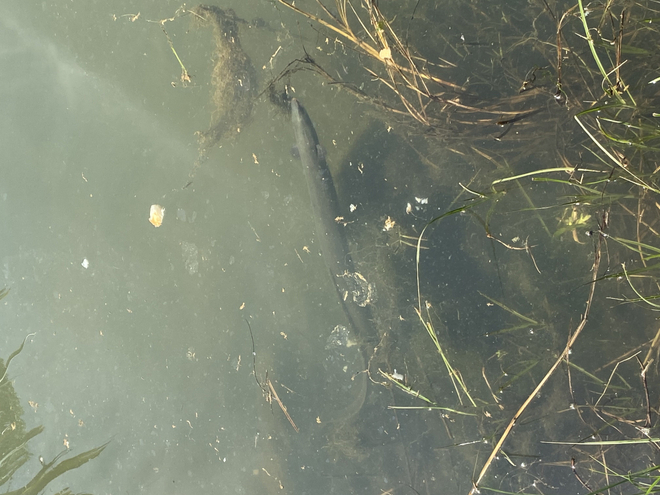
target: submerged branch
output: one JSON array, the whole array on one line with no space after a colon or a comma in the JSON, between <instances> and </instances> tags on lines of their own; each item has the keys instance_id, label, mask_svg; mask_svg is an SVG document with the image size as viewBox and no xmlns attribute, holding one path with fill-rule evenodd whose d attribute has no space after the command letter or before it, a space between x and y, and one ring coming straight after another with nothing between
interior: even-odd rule
<instances>
[{"instance_id":1,"label":"submerged branch","mask_svg":"<svg viewBox=\"0 0 660 495\"><path fill-rule=\"evenodd\" d=\"M594 257L589 295L586 301L586 307L579 324L572 336L569 339L564 349L543 378L531 393L511 419L486 461L473 485L470 495L478 493L479 484L486 474L492 462L499 452L512 430L518 420L546 383L559 366L567 357L571 349L577 340L587 323L595 292L596 283L601 259L601 251L602 243L605 233L599 232L595 242ZM603 226L607 223L603 221Z\"/></svg>"}]
</instances>

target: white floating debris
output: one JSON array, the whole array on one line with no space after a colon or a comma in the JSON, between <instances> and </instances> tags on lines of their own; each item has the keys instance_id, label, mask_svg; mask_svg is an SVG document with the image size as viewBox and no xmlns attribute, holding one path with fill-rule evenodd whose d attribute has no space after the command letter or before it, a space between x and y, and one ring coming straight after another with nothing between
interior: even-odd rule
<instances>
[{"instance_id":1,"label":"white floating debris","mask_svg":"<svg viewBox=\"0 0 660 495\"><path fill-rule=\"evenodd\" d=\"M423 204L428 204L428 197L424 198L420 197L415 197L415 200L420 204L425 205Z\"/></svg>"},{"instance_id":2,"label":"white floating debris","mask_svg":"<svg viewBox=\"0 0 660 495\"><path fill-rule=\"evenodd\" d=\"M87 269L89 266L89 262L87 258L84 258L81 264L83 268Z\"/></svg>"},{"instance_id":3,"label":"white floating debris","mask_svg":"<svg viewBox=\"0 0 660 495\"><path fill-rule=\"evenodd\" d=\"M164 216L165 212L165 208L157 204L153 204L150 208L149 222L156 227L159 227L162 223Z\"/></svg>"}]
</instances>

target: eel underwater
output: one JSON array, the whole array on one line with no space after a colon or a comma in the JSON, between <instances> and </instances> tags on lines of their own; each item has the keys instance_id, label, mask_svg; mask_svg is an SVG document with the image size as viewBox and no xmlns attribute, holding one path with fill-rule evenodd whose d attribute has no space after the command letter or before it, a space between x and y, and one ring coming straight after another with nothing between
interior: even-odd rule
<instances>
[{"instance_id":1,"label":"eel underwater","mask_svg":"<svg viewBox=\"0 0 660 495\"><path fill-rule=\"evenodd\" d=\"M368 363L378 339L371 318L371 312L368 305L362 307L350 300L353 289L348 283L351 275L356 272L348 247L343 225L339 224L337 220L341 216L338 199L330 171L325 160L325 154L310 118L305 109L297 99L293 98L291 102L291 115L296 144L308 186L316 229L316 235L324 261L331 274L339 299L347 318L354 337L365 359L365 363Z\"/></svg>"}]
</instances>

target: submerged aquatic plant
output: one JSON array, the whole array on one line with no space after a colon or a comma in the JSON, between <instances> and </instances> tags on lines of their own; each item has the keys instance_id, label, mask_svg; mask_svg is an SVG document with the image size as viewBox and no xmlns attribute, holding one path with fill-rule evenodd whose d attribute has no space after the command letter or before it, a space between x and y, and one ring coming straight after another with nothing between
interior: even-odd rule
<instances>
[{"instance_id":1,"label":"submerged aquatic plant","mask_svg":"<svg viewBox=\"0 0 660 495\"><path fill-rule=\"evenodd\" d=\"M2 432L0 436L0 486L9 483L30 458L28 442L44 431L44 427L40 425L27 431L25 422L22 417L24 412L11 382L8 378L9 367L13 359L23 351L27 339L35 334L29 334L20 345L7 359L4 363L0 359L0 372L2 376L0 380L0 427ZM44 491L53 480L65 473L81 466L91 460L99 456L108 444L97 447L72 457L62 460L69 452L68 447L49 462L41 461L43 467L24 487L4 492L13 495L36 495ZM0 300L9 294L9 289L0 289ZM71 493L67 487L62 493Z\"/></svg>"},{"instance_id":2,"label":"submerged aquatic plant","mask_svg":"<svg viewBox=\"0 0 660 495\"><path fill-rule=\"evenodd\" d=\"M340 80L309 55L285 70L287 79L307 67L385 115L408 116L413 123L407 129L426 140L415 149L431 164L439 143L461 157L469 157L479 171L469 180L445 212L427 219L416 248L417 314L437 356L424 355L423 369L435 376L441 366L454 387L455 407L441 403L424 385L389 369L380 371L385 383L421 404L394 408L440 410L455 418L465 397L480 417L477 428L492 442L486 452L473 449L474 471L472 490L518 493L531 487L545 493L556 491L547 471L561 469L559 477L596 494L615 487L623 493L656 493L660 480L656 466L646 460L659 439L651 433L658 416L651 398L659 392L646 378L658 375L658 333L637 332L633 338L616 333L628 324L610 306L612 301L635 307L636 326L642 329L649 310L660 310L657 257L660 253L660 186L657 181L659 141L657 81L660 62L656 9L651 2L542 2L524 5L514 13L471 4L454 7L466 16L451 15L465 36L452 42L441 26L425 39L431 46L415 46L405 23L434 13L402 8L384 13L374 1L298 2L278 2L313 22L320 30L355 48L370 82L360 85ZM493 249L491 254L502 291L498 297L484 292L488 307L498 308L508 320L498 329L481 332L501 347L479 367L490 398L455 370L450 339L442 343L429 317L423 317L425 262L434 256L431 248L422 253L421 245L441 220L461 216L473 220ZM542 450L551 461L516 462L510 449L533 456ZM524 433L526 424L546 415L552 418L539 431ZM511 263L526 263L525 270L500 271L500 257ZM575 435L566 443L539 443L550 435L568 435ZM545 396L569 396L572 406L565 409ZM500 392L494 393L488 376L499 373ZM491 477L497 458L508 458L508 464ZM544 337L521 345L520 336L542 333ZM636 353L646 354L637 371L631 371ZM575 433L587 429L591 442ZM437 55L433 60L419 55L423 51ZM579 359L571 355L575 348L583 350ZM559 260L553 274L548 261ZM502 397L503 390L511 395L506 405ZM547 290L553 285L563 288L558 293ZM455 77L467 71L470 79ZM519 430L517 442L510 434Z\"/></svg>"}]
</instances>

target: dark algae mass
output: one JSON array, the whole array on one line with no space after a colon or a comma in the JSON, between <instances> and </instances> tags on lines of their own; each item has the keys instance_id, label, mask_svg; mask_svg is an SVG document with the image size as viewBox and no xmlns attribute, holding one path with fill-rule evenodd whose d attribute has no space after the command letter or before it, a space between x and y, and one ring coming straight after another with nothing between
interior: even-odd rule
<instances>
[{"instance_id":1,"label":"dark algae mass","mask_svg":"<svg viewBox=\"0 0 660 495\"><path fill-rule=\"evenodd\" d=\"M198 132L200 147L203 151L212 148L224 137L237 135L249 120L257 88L256 83L256 73L248 56L242 49L238 35L238 19L232 9L223 10L216 6L200 5L190 11L194 17L194 23L199 26L211 25L216 45L212 75L212 105L211 124L208 130Z\"/></svg>"}]
</instances>

